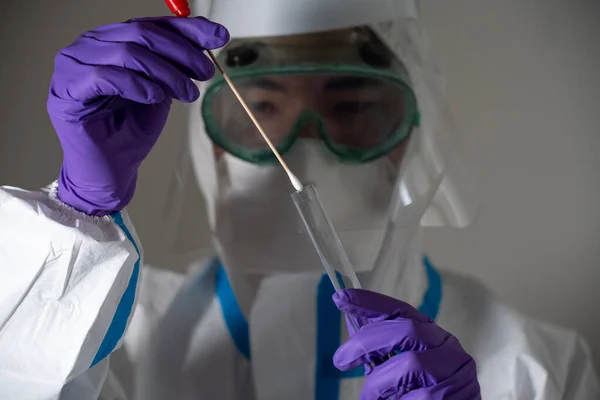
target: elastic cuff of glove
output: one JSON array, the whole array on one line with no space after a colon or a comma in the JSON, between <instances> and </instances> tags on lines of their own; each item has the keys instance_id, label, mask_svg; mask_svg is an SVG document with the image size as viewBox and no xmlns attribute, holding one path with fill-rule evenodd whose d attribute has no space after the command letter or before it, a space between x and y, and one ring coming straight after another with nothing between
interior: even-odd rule
<instances>
[{"instance_id":1,"label":"elastic cuff of glove","mask_svg":"<svg viewBox=\"0 0 600 400\"><path fill-rule=\"evenodd\" d=\"M58 196L58 181L57 180L42 190L48 193L49 198L59 211L64 215L71 218L92 222L97 223L101 223L112 222L112 218L108 215L100 216L96 216L87 214L76 209L70 205L62 201Z\"/></svg>"},{"instance_id":2,"label":"elastic cuff of glove","mask_svg":"<svg viewBox=\"0 0 600 400\"><path fill-rule=\"evenodd\" d=\"M117 185L104 190L88 189L79 187L71 181L66 167L63 165L59 176L56 194L56 198L75 209L88 215L99 217L108 216L116 212L121 212L132 199L135 191L137 180L137 171L135 171Z\"/></svg>"}]
</instances>

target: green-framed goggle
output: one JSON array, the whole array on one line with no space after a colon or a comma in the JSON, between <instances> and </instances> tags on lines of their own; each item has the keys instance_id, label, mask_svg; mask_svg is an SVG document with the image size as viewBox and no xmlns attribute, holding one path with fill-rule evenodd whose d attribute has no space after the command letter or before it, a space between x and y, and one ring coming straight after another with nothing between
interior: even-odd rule
<instances>
[{"instance_id":1,"label":"green-framed goggle","mask_svg":"<svg viewBox=\"0 0 600 400\"><path fill-rule=\"evenodd\" d=\"M279 152L284 155L299 137L321 138L329 149L344 162L368 162L392 151L408 138L414 126L419 124L419 116L416 100L403 67L381 47L369 50L354 43L337 47L319 46L314 47L270 45L256 41L230 44L219 56L222 65L226 65L228 75ZM216 145L246 161L259 164L275 162L274 156L222 76L216 76L209 84L202 103L202 113L207 133Z\"/></svg>"}]
</instances>

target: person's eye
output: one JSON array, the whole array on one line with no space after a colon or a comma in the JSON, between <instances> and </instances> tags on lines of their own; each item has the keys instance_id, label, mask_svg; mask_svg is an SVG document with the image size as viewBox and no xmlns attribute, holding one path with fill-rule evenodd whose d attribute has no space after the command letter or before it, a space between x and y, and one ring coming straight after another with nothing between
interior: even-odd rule
<instances>
[{"instance_id":1,"label":"person's eye","mask_svg":"<svg viewBox=\"0 0 600 400\"><path fill-rule=\"evenodd\" d=\"M273 102L267 101L256 101L254 102L250 102L249 106L254 113L259 114L267 115L271 115L277 112L277 107Z\"/></svg>"},{"instance_id":2,"label":"person's eye","mask_svg":"<svg viewBox=\"0 0 600 400\"><path fill-rule=\"evenodd\" d=\"M335 114L357 114L365 112L369 110L375 106L375 102L357 101L343 101L335 104L334 109Z\"/></svg>"}]
</instances>

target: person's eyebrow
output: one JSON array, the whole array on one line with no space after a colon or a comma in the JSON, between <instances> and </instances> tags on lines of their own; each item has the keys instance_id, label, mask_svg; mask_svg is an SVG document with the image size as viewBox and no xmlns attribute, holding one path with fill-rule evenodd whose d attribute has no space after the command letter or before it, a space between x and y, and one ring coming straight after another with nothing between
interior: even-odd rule
<instances>
[{"instance_id":1,"label":"person's eyebrow","mask_svg":"<svg viewBox=\"0 0 600 400\"><path fill-rule=\"evenodd\" d=\"M342 77L340 78L335 78L331 79L325 84L324 89L331 91L341 91L346 90L359 89L365 87L372 87L380 85L380 81L376 79L364 77Z\"/></svg>"},{"instance_id":2,"label":"person's eyebrow","mask_svg":"<svg viewBox=\"0 0 600 400\"><path fill-rule=\"evenodd\" d=\"M285 92L286 91L286 87L280 83L270 79L266 78L256 78L258 79L253 79L241 82L238 86L248 88L258 88L266 90Z\"/></svg>"}]
</instances>

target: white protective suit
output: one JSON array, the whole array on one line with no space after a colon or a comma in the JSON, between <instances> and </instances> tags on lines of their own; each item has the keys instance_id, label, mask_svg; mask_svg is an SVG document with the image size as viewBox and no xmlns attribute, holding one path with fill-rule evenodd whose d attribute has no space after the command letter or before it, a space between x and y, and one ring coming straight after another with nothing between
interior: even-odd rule
<instances>
[{"instance_id":1,"label":"white protective suit","mask_svg":"<svg viewBox=\"0 0 600 400\"><path fill-rule=\"evenodd\" d=\"M0 191L0 399L109 399L113 400L196 399L240 400L299 399L358 399L364 378L353 372L339 372L332 366L332 355L344 339L343 319L331 301L332 287L314 259L301 260L308 268L275 273L253 259L244 265L245 250L222 239L217 164L209 155L210 142L201 134L203 124L196 112L191 119L190 147L192 164L206 200L216 248L223 265L215 258L193 262L187 275L143 265L142 248L125 210L103 218L90 217L72 209L56 199L56 184L35 193L5 186ZM476 361L483 399L600 399L600 389L586 344L575 333L527 318L503 303L475 280L437 269L422 253L420 226L432 221L452 219L442 210L453 209L457 222L465 214L454 201L450 169L430 161L440 159L427 138L427 105L432 99L422 95L424 138L410 160L428 170L415 168L399 180L403 197L394 204L412 217L396 220L382 233L376 263L356 263L363 286L409 302L457 337ZM399 14L408 20L416 18L416 4L401 0L263 0L254 2L226 0L196 4L196 14L207 15L231 28L233 36L276 35L371 24L395 51L402 53L394 24L375 26ZM286 252L274 248L270 258L286 265ZM353 236L341 231L342 242L353 245ZM419 71L410 71L419 95ZM423 184L434 170L438 171L429 187ZM256 274L244 274L246 266ZM421 65L429 62L417 56Z\"/></svg>"}]
</instances>

